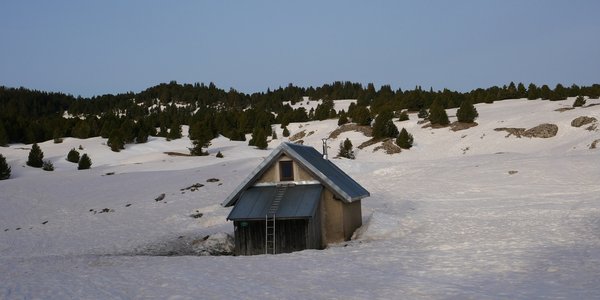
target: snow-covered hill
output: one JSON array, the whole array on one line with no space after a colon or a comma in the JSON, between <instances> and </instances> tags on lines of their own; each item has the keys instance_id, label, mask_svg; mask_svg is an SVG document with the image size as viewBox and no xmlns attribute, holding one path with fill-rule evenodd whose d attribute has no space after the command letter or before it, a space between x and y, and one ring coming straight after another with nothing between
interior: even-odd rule
<instances>
[{"instance_id":1,"label":"snow-covered hill","mask_svg":"<svg viewBox=\"0 0 600 300\"><path fill-rule=\"evenodd\" d=\"M0 299L91 299L140 298L199 299L309 298L396 299L433 298L511 299L556 298L591 299L600 297L600 172L598 168L600 149L590 149L591 144L600 138L600 130L571 126L571 121L580 116L600 117L600 100L588 100L586 107L556 111L571 106L573 99L556 102L518 99L477 105L479 126L463 130L423 128L413 113L409 121L395 122L415 136L414 148L390 156L373 145L357 151L357 160L337 159L332 160L369 190L372 196L363 200L363 224L353 240L321 251L309 250L289 254L246 257L216 256L163 256L171 254L193 254L205 236L220 232L233 232L233 225L225 220L229 210L218 205L269 153L222 137L214 140L206 157L169 156L163 152L187 152L190 143L187 137L172 141L152 137L147 144L128 145L121 153L111 152L101 137L83 140L68 138L61 144L39 143L47 158L53 161L56 171L48 172L24 166L31 145L14 145L0 150L12 167L12 179L0 181ZM318 122L294 123L287 126L292 135L304 131L303 142L320 150L323 138L337 128L337 119ZM496 127L530 128L543 123L555 124L560 129L553 138L517 138ZM93 161L92 169L78 171L76 165L65 160L69 149L81 146ZM329 153L335 156L340 142L349 137L355 146L370 139L361 133L350 131L329 140ZM269 150L285 139L279 139L270 142ZM456 110L448 110L452 122ZM214 157L219 150L225 158ZM282 129L276 126L280 138Z\"/></svg>"}]
</instances>

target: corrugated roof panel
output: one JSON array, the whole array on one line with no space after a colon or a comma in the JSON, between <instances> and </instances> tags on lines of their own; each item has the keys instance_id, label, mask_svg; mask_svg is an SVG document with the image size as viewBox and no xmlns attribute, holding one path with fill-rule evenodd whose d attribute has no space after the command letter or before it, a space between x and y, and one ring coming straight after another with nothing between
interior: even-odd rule
<instances>
[{"instance_id":1,"label":"corrugated roof panel","mask_svg":"<svg viewBox=\"0 0 600 300\"><path fill-rule=\"evenodd\" d=\"M312 217L318 205L321 194L322 187L319 183L315 185L297 185L297 186L288 188L284 196L284 200L280 204L280 206L276 214L277 218Z\"/></svg>"},{"instance_id":2,"label":"corrugated roof panel","mask_svg":"<svg viewBox=\"0 0 600 300\"><path fill-rule=\"evenodd\" d=\"M299 185L287 188L276 215L277 218L309 218L313 216L317 209L320 199L322 187L319 183L314 185ZM259 187L252 187L248 189L242 194L234 207L228 217L229 220L260 220L264 219L274 199L276 188L275 186L263 186Z\"/></svg>"}]
</instances>

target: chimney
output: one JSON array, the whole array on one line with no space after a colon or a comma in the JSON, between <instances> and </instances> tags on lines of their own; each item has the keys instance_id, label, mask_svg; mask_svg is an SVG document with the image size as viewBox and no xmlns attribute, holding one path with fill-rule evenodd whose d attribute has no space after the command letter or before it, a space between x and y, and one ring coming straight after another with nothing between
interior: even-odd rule
<instances>
[{"instance_id":1,"label":"chimney","mask_svg":"<svg viewBox=\"0 0 600 300\"><path fill-rule=\"evenodd\" d=\"M323 159L328 159L327 150L327 138L324 138L322 139L323 143L323 149L322 153L323 155Z\"/></svg>"}]
</instances>

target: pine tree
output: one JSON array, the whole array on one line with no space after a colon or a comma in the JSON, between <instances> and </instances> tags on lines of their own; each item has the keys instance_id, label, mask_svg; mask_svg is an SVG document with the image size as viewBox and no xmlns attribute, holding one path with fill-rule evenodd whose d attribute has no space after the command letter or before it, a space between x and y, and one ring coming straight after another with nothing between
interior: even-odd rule
<instances>
[{"instance_id":1,"label":"pine tree","mask_svg":"<svg viewBox=\"0 0 600 300\"><path fill-rule=\"evenodd\" d=\"M248 144L248 145L252 146L256 146L256 148L261 149L266 149L269 145L267 142L267 136L265 135L265 131L261 128L255 128L254 132L252 134L252 138Z\"/></svg>"},{"instance_id":2,"label":"pine tree","mask_svg":"<svg viewBox=\"0 0 600 300\"><path fill-rule=\"evenodd\" d=\"M375 118L375 122L373 126L373 136L376 138L397 137L398 133L398 129L392 120L393 114L389 111L383 111Z\"/></svg>"},{"instance_id":3,"label":"pine tree","mask_svg":"<svg viewBox=\"0 0 600 300\"><path fill-rule=\"evenodd\" d=\"M421 107L421 108L418 113L418 118L424 119L425 120L429 118L429 113L425 107Z\"/></svg>"},{"instance_id":4,"label":"pine tree","mask_svg":"<svg viewBox=\"0 0 600 300\"><path fill-rule=\"evenodd\" d=\"M284 138L285 137L289 137L290 135L290 133L287 127L284 127L283 130L282 134Z\"/></svg>"},{"instance_id":5,"label":"pine tree","mask_svg":"<svg viewBox=\"0 0 600 300\"><path fill-rule=\"evenodd\" d=\"M341 113L343 114L340 114L340 116L338 120L338 126L340 126L344 124L348 123L348 119L345 113Z\"/></svg>"},{"instance_id":6,"label":"pine tree","mask_svg":"<svg viewBox=\"0 0 600 300\"><path fill-rule=\"evenodd\" d=\"M584 105L585 105L586 101L584 97L580 95L575 99L575 100L572 106L575 107L580 107Z\"/></svg>"},{"instance_id":7,"label":"pine tree","mask_svg":"<svg viewBox=\"0 0 600 300\"><path fill-rule=\"evenodd\" d=\"M540 93L539 89L535 84L531 83L530 83L527 90L527 99L530 100L534 100L540 98Z\"/></svg>"},{"instance_id":8,"label":"pine tree","mask_svg":"<svg viewBox=\"0 0 600 300\"><path fill-rule=\"evenodd\" d=\"M11 167L7 164L6 159L1 153L0 156L0 180L4 180L10 178L11 172Z\"/></svg>"},{"instance_id":9,"label":"pine tree","mask_svg":"<svg viewBox=\"0 0 600 300\"><path fill-rule=\"evenodd\" d=\"M39 168L43 167L43 159L44 155L41 149L37 144L38 143L34 143L29 153L28 160L26 164L32 167Z\"/></svg>"},{"instance_id":10,"label":"pine tree","mask_svg":"<svg viewBox=\"0 0 600 300\"><path fill-rule=\"evenodd\" d=\"M195 156L205 156L209 154L208 152L201 149L209 146L205 144L202 141L197 139L192 141L192 148L189 148L190 152L190 155Z\"/></svg>"},{"instance_id":11,"label":"pine tree","mask_svg":"<svg viewBox=\"0 0 600 300\"><path fill-rule=\"evenodd\" d=\"M459 122L468 123L472 123L478 117L478 113L476 109L470 101L466 100L462 102L460 107L457 111L456 117L457 116Z\"/></svg>"},{"instance_id":12,"label":"pine tree","mask_svg":"<svg viewBox=\"0 0 600 300\"><path fill-rule=\"evenodd\" d=\"M73 148L68 152L67 159L67 161L74 163L78 163L80 159L80 155L78 151Z\"/></svg>"},{"instance_id":13,"label":"pine tree","mask_svg":"<svg viewBox=\"0 0 600 300\"><path fill-rule=\"evenodd\" d=\"M405 128L402 128L402 129L396 140L396 145L397 145L403 149L409 149L412 147L414 140L413 136L409 133L407 132Z\"/></svg>"},{"instance_id":14,"label":"pine tree","mask_svg":"<svg viewBox=\"0 0 600 300\"><path fill-rule=\"evenodd\" d=\"M193 138L192 143L193 147L189 149L191 155L196 156L203 156L208 155L207 151L202 150L202 148L207 148L211 145L211 141L213 138L212 132L211 132L209 127L203 126L199 123L195 123L193 131L190 127L190 134Z\"/></svg>"},{"instance_id":15,"label":"pine tree","mask_svg":"<svg viewBox=\"0 0 600 300\"><path fill-rule=\"evenodd\" d=\"M429 110L429 115L430 113L429 119L432 125L440 125L444 126L449 124L449 120L444 108L443 108L441 104L436 100L432 104Z\"/></svg>"},{"instance_id":16,"label":"pine tree","mask_svg":"<svg viewBox=\"0 0 600 300\"><path fill-rule=\"evenodd\" d=\"M181 127L177 122L173 122L169 130L169 132L167 135L167 139L169 140L173 140L178 139L182 137L182 131Z\"/></svg>"},{"instance_id":17,"label":"pine tree","mask_svg":"<svg viewBox=\"0 0 600 300\"><path fill-rule=\"evenodd\" d=\"M406 111L402 111L399 116L399 121L404 121L409 120L409 116L407 112Z\"/></svg>"},{"instance_id":18,"label":"pine tree","mask_svg":"<svg viewBox=\"0 0 600 300\"><path fill-rule=\"evenodd\" d=\"M272 140L274 140L278 139L278 137L275 130L273 130L272 137L271 136Z\"/></svg>"},{"instance_id":19,"label":"pine tree","mask_svg":"<svg viewBox=\"0 0 600 300\"><path fill-rule=\"evenodd\" d=\"M339 157L343 157L351 159L354 159L355 157L353 149L353 146L351 142L347 137L343 142L340 142L340 145L338 155Z\"/></svg>"},{"instance_id":20,"label":"pine tree","mask_svg":"<svg viewBox=\"0 0 600 300\"><path fill-rule=\"evenodd\" d=\"M81 157L78 164L78 170L82 170L91 168L92 162L88 155L84 153Z\"/></svg>"},{"instance_id":21,"label":"pine tree","mask_svg":"<svg viewBox=\"0 0 600 300\"><path fill-rule=\"evenodd\" d=\"M8 136L4 127L3 123L0 120L0 146L2 146L3 147L8 145L9 141Z\"/></svg>"},{"instance_id":22,"label":"pine tree","mask_svg":"<svg viewBox=\"0 0 600 300\"><path fill-rule=\"evenodd\" d=\"M125 145L124 139L120 130L119 129L115 129L110 135L107 141L107 145L111 148L112 151L116 152L120 152L120 150L125 149L124 145Z\"/></svg>"}]
</instances>

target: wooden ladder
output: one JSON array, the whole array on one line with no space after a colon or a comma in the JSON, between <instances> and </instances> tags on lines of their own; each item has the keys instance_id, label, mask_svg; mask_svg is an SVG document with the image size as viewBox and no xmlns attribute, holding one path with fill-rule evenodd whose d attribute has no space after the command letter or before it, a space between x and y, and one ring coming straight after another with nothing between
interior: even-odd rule
<instances>
[{"instance_id":1,"label":"wooden ladder","mask_svg":"<svg viewBox=\"0 0 600 300\"><path fill-rule=\"evenodd\" d=\"M279 208L281 202L288 186L288 184L278 184L276 188L274 199L269 208L265 217L265 254L276 254L275 240L276 228L276 214Z\"/></svg>"}]
</instances>

